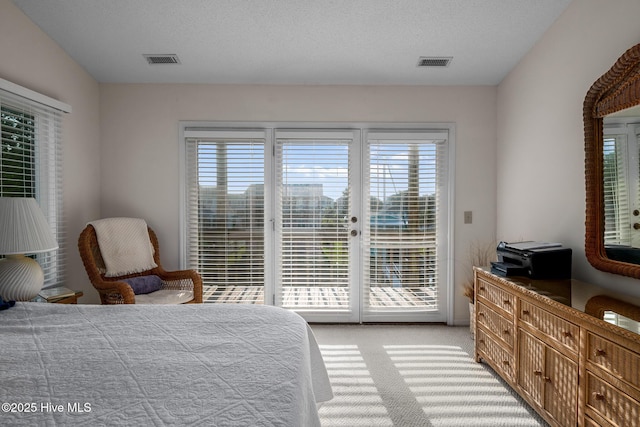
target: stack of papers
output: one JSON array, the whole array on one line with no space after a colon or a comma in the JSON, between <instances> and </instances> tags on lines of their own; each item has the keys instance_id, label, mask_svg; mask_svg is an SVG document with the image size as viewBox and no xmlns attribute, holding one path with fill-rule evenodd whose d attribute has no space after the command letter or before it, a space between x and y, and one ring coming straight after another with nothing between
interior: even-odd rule
<instances>
[{"instance_id":1,"label":"stack of papers","mask_svg":"<svg viewBox=\"0 0 640 427\"><path fill-rule=\"evenodd\" d=\"M563 246L559 243L540 242L528 241L523 242L513 243L507 243L504 247L517 250L526 250L543 249L560 247Z\"/></svg>"}]
</instances>

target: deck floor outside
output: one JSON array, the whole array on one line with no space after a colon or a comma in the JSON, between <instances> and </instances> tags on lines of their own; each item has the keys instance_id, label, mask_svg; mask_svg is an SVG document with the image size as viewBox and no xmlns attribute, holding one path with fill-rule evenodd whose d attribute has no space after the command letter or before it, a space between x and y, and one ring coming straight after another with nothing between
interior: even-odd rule
<instances>
[{"instance_id":1,"label":"deck floor outside","mask_svg":"<svg viewBox=\"0 0 640 427\"><path fill-rule=\"evenodd\" d=\"M348 289L344 287L285 287L282 291L283 295L282 306L286 308L293 308L306 309L321 308L348 309L349 301ZM410 308L437 309L437 296L435 291L432 287L410 288L375 287L370 289L370 298L369 307L374 308ZM203 302L208 303L231 303L264 304L264 291L262 286L227 286L221 287L204 285L203 290Z\"/></svg>"}]
</instances>

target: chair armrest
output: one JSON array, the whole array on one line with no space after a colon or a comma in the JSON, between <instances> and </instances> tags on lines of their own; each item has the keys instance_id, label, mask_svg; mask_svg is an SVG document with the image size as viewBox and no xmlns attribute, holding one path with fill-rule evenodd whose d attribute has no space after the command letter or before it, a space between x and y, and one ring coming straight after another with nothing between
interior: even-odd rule
<instances>
[{"instance_id":1,"label":"chair armrest","mask_svg":"<svg viewBox=\"0 0 640 427\"><path fill-rule=\"evenodd\" d=\"M171 289L183 289L193 291L194 295L193 303L202 303L202 293L203 295L202 281L200 275L194 270L187 270L167 271L159 268L154 271L165 283L168 282L166 288Z\"/></svg>"},{"instance_id":2,"label":"chair armrest","mask_svg":"<svg viewBox=\"0 0 640 427\"><path fill-rule=\"evenodd\" d=\"M100 296L102 304L135 304L135 295L131 287L127 283L118 281L112 281L98 280L93 282L94 287L98 292Z\"/></svg>"}]
</instances>

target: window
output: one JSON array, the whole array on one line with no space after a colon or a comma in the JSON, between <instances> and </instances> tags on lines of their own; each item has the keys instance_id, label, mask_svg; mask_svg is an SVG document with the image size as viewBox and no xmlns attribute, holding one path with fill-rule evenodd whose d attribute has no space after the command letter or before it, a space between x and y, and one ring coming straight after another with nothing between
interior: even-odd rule
<instances>
[{"instance_id":1,"label":"window","mask_svg":"<svg viewBox=\"0 0 640 427\"><path fill-rule=\"evenodd\" d=\"M617 123L607 123L604 130L603 149L603 181L604 203L604 241L606 245L616 245L640 247L640 236L634 227L640 208L640 182L638 178L640 174L640 126L634 120Z\"/></svg>"},{"instance_id":2,"label":"window","mask_svg":"<svg viewBox=\"0 0 640 427\"><path fill-rule=\"evenodd\" d=\"M402 289L405 295L409 292L413 299L404 303L406 309L415 307L439 310L446 281L446 268L443 262L447 255L442 249L447 248L448 192L447 178L448 170L448 134L444 132L405 132L372 132L368 133L369 164L368 183L370 201L366 206L369 210L369 245L370 257L364 260L369 262L368 288L372 294L388 289ZM372 299L369 310L381 310L378 304Z\"/></svg>"},{"instance_id":3,"label":"window","mask_svg":"<svg viewBox=\"0 0 640 427\"><path fill-rule=\"evenodd\" d=\"M0 105L0 115L2 134L2 139L0 171L0 194L4 197L35 197L35 143L33 135L34 121L34 116L18 109L12 108L7 105Z\"/></svg>"},{"instance_id":4,"label":"window","mask_svg":"<svg viewBox=\"0 0 640 427\"><path fill-rule=\"evenodd\" d=\"M604 138L604 157L603 180L605 212L605 229L604 240L606 244L630 245L629 206L630 201L627 183L628 166L626 161L627 157L627 140L626 135L609 135Z\"/></svg>"},{"instance_id":5,"label":"window","mask_svg":"<svg viewBox=\"0 0 640 427\"><path fill-rule=\"evenodd\" d=\"M185 143L186 160L189 167L187 174L186 233L187 268L198 270L203 280L203 302L229 301L263 303L264 269L264 154L265 137L263 132L196 131L188 133Z\"/></svg>"},{"instance_id":6,"label":"window","mask_svg":"<svg viewBox=\"0 0 640 427\"><path fill-rule=\"evenodd\" d=\"M279 129L275 133L276 207L276 280L278 294L275 299L284 307L299 310L348 310L354 299L353 284L358 281L352 263L357 247L355 240L350 239L350 230L360 230L359 223L355 218L354 193L354 141L358 141L359 132L352 130L325 129L321 130Z\"/></svg>"},{"instance_id":7,"label":"window","mask_svg":"<svg viewBox=\"0 0 640 427\"><path fill-rule=\"evenodd\" d=\"M69 106L21 87L0 79L0 197L32 197L37 200L44 213L60 247L64 246L64 235L62 223L61 142L61 112L70 112ZM42 268L45 276L44 287L50 287L63 282L65 261L62 250L58 250L34 256Z\"/></svg>"}]
</instances>

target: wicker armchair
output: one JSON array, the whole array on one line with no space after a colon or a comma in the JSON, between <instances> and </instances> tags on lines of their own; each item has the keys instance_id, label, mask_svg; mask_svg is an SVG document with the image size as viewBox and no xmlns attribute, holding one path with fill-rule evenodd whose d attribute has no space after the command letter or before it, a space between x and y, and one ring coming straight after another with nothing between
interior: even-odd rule
<instances>
[{"instance_id":1,"label":"wicker armchair","mask_svg":"<svg viewBox=\"0 0 640 427\"><path fill-rule=\"evenodd\" d=\"M138 295L138 303L166 303L166 296L172 294L172 290L177 296L184 296L184 292L193 292L192 299L184 302L191 303L202 303L202 280L198 273L193 270L167 271L162 268L160 261L158 240L154 231L148 227L149 237L154 249L153 258L158 267L143 272L116 277L105 277L106 268L99 247L95 230L92 225L87 225L80 235L78 242L80 255L90 280L92 284L99 293L102 304L136 304L136 296L130 285L120 280L141 276L155 275L160 277L162 284L161 290L143 295Z\"/></svg>"}]
</instances>

